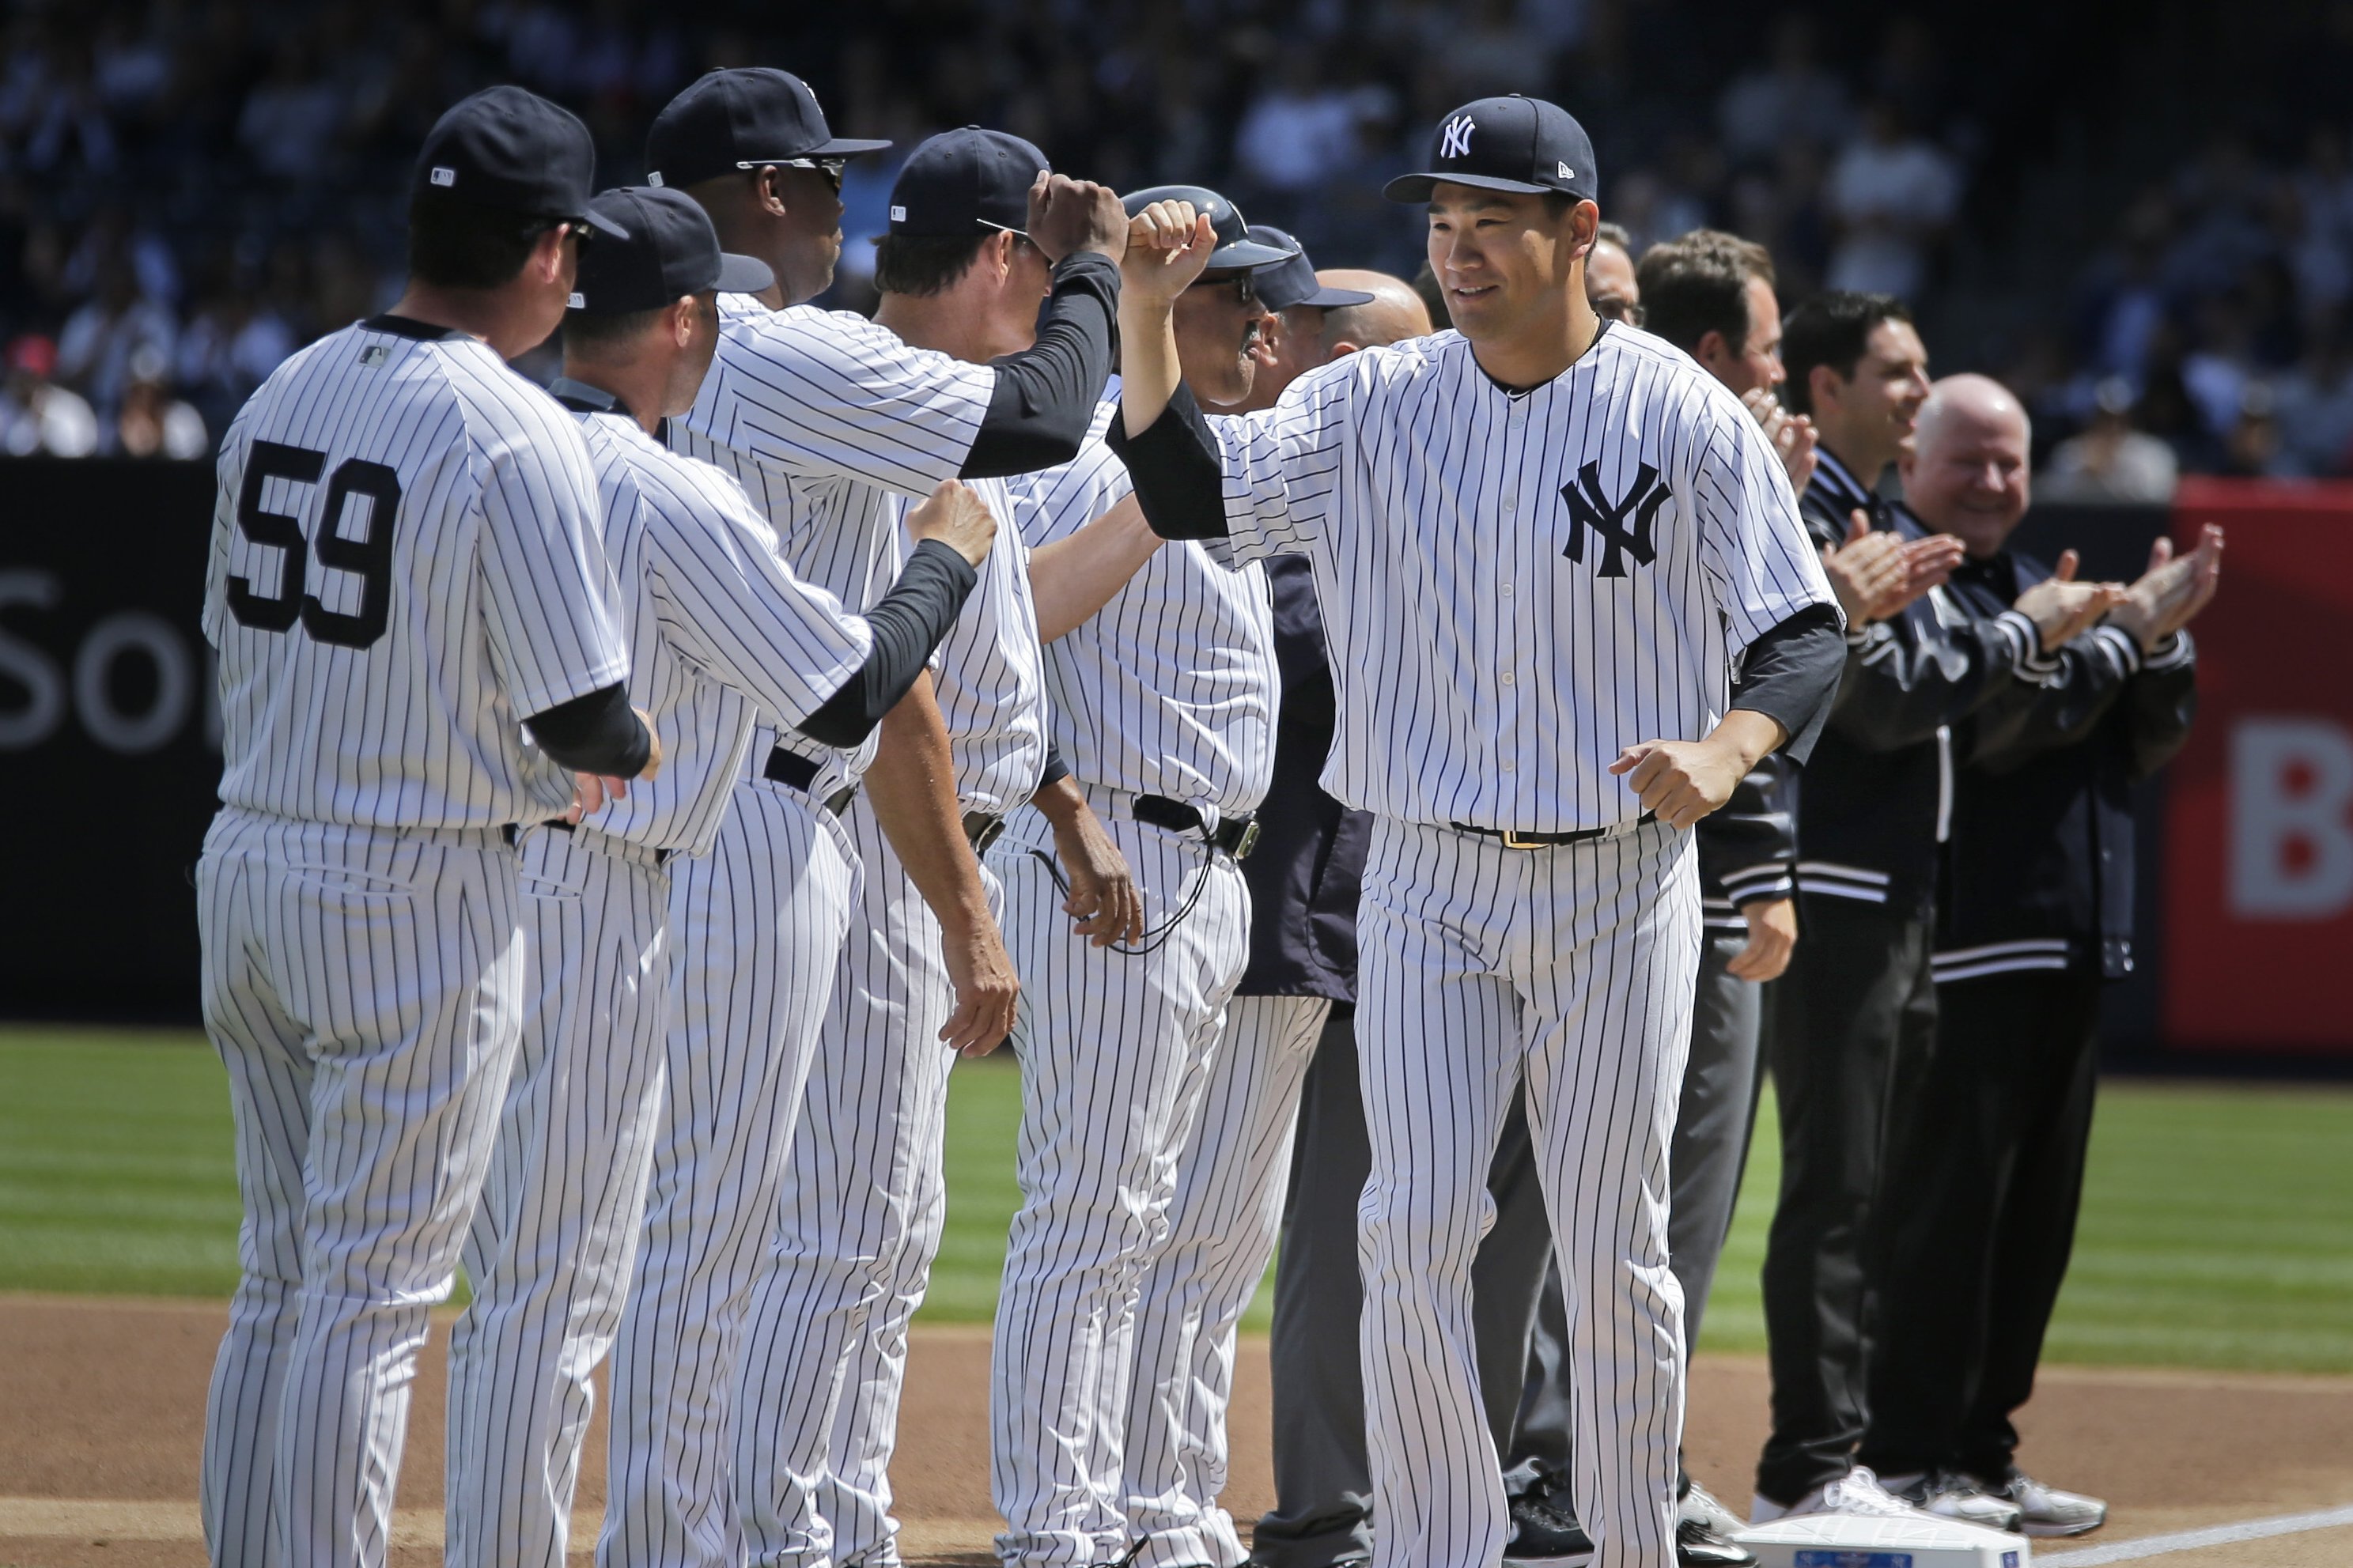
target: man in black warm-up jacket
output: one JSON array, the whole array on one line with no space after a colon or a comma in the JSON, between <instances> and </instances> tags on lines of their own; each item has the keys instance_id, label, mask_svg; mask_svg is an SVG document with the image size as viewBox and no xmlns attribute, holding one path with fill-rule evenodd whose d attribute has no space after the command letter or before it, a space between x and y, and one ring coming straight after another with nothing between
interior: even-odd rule
<instances>
[{"instance_id":1,"label":"man in black warm-up jacket","mask_svg":"<svg viewBox=\"0 0 2353 1568\"><path fill-rule=\"evenodd\" d=\"M2040 1484L2017 1468L2011 1414L2030 1394L2042 1338L2069 1258L2093 1108L2100 988L2132 970L2133 785L2162 766L2185 742L2195 702L2194 653L2184 626L2211 595L2219 574L2220 532L2211 529L2198 552L2169 566L2167 544L2101 627L2070 644L2042 684L2013 683L1955 728L1952 810L1936 946L1936 1046L1891 1149L1882 1201L1889 1240L1869 1369L1870 1426L1861 1453L1892 1488L1935 1495L1976 1488L2017 1509L2029 1535L2077 1535L2105 1521L2105 1503ZM1945 592L1970 616L1998 617L2051 573L2003 544L2027 505L2027 428L2018 404L1994 382L1967 375L1937 384L1904 470L1907 496L1928 526L1964 540L1968 552Z\"/></svg>"},{"instance_id":2,"label":"man in black warm-up jacket","mask_svg":"<svg viewBox=\"0 0 2353 1568\"><path fill-rule=\"evenodd\" d=\"M1793 1514L1904 1512L1852 1458L1864 1426L1866 1253L1887 1134L1902 1086L1929 1052L1936 1017L1930 959L1936 850L1946 825L1950 728L2000 692L2049 668L2050 654L2102 608L2101 589L2052 583L1997 616L1971 616L1933 587L1960 553L1955 542L1932 540L1873 486L1905 447L1927 389L1925 350L1901 303L1883 296L1832 292L1791 313L1782 342L1789 403L1812 417L1820 437L1819 465L1799 505L1849 613L1848 654L1835 706L1818 751L1804 767L1799 817L1799 940L1789 969L1775 986L1767 1054L1777 1087L1784 1167L1762 1279L1772 1374L1773 1430L1759 1464L1752 1516L1760 1522ZM2007 1525L2011 1510L1979 1499L1914 1499L1988 1524Z\"/></svg>"}]
</instances>

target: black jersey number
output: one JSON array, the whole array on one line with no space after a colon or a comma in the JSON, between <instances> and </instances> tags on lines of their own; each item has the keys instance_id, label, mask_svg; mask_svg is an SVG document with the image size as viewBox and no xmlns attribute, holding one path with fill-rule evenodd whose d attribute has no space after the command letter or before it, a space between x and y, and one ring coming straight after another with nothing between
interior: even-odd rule
<instances>
[{"instance_id":1,"label":"black jersey number","mask_svg":"<svg viewBox=\"0 0 2353 1568\"><path fill-rule=\"evenodd\" d=\"M237 507L239 529L250 542L283 552L276 593L259 592L249 579L235 575L227 580L227 605L238 623L264 630L288 632L299 620L313 640L353 648L367 648L382 637L388 626L395 525L401 491L396 473L385 465L354 458L339 464L329 481L322 520L314 547L307 543L297 517L267 510L262 501L264 484L272 478L314 486L326 468L324 453L258 439L251 449ZM321 566L353 574L361 579L361 603L355 614L333 611L307 591L309 555L314 552ZM346 533L355 496L367 501L364 537Z\"/></svg>"}]
</instances>

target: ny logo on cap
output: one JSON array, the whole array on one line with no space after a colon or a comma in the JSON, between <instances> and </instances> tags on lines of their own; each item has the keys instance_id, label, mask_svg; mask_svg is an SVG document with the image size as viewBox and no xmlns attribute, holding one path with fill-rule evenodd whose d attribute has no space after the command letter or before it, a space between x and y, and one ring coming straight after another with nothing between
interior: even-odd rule
<instances>
[{"instance_id":1,"label":"ny logo on cap","mask_svg":"<svg viewBox=\"0 0 2353 1568\"><path fill-rule=\"evenodd\" d=\"M456 176L454 167L436 166L430 170L430 182L434 186L446 187L454 186Z\"/></svg>"},{"instance_id":2,"label":"ny logo on cap","mask_svg":"<svg viewBox=\"0 0 2353 1568\"><path fill-rule=\"evenodd\" d=\"M1448 121L1442 129L1442 138L1439 154L1442 158L1456 158L1469 155L1471 136L1476 128L1475 123L1469 115L1463 113Z\"/></svg>"},{"instance_id":3,"label":"ny logo on cap","mask_svg":"<svg viewBox=\"0 0 2353 1568\"><path fill-rule=\"evenodd\" d=\"M1584 563L1587 530L1605 545L1595 574L1597 577L1625 577L1624 553L1631 553L1640 565L1651 565L1657 556L1652 536L1655 515L1671 496L1670 489L1651 465L1641 464L1624 496L1614 504L1605 501L1598 461L1584 463L1577 479L1561 488L1571 516L1571 534L1562 554L1575 563Z\"/></svg>"}]
</instances>

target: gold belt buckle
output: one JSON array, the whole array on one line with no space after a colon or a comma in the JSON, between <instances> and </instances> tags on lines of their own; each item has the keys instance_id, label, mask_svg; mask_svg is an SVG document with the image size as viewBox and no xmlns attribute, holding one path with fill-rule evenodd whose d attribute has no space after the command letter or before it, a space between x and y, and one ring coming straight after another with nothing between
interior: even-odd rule
<instances>
[{"instance_id":1,"label":"gold belt buckle","mask_svg":"<svg viewBox=\"0 0 2353 1568\"><path fill-rule=\"evenodd\" d=\"M1526 851L1553 847L1550 843L1540 837L1525 836L1516 830L1505 829L1501 832L1502 841L1507 848Z\"/></svg>"}]
</instances>

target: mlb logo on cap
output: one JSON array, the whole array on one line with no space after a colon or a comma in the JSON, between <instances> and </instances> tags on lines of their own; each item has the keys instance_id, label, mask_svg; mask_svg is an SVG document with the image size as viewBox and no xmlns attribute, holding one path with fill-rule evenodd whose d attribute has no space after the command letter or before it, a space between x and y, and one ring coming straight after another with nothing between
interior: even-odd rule
<instances>
[{"instance_id":1,"label":"mlb logo on cap","mask_svg":"<svg viewBox=\"0 0 2353 1568\"><path fill-rule=\"evenodd\" d=\"M456 173L454 169L444 166L437 166L430 170L430 182L433 185L444 187L454 186L456 180Z\"/></svg>"}]
</instances>

